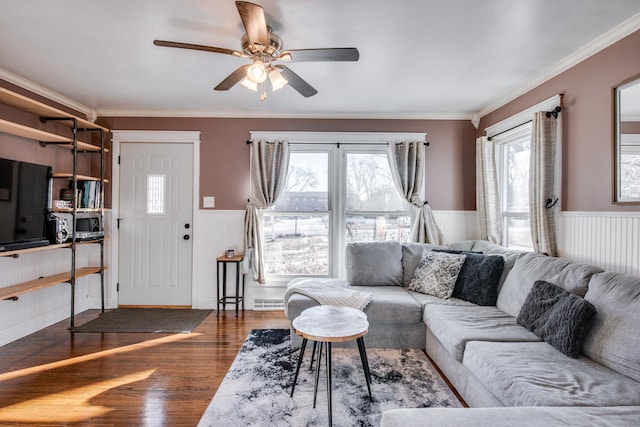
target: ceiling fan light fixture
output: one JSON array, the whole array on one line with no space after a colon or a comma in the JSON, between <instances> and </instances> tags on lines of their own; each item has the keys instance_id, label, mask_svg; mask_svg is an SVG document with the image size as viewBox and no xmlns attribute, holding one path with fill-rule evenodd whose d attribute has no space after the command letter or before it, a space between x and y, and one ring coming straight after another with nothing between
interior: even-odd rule
<instances>
[{"instance_id":1,"label":"ceiling fan light fixture","mask_svg":"<svg viewBox=\"0 0 640 427\"><path fill-rule=\"evenodd\" d=\"M288 82L277 69L272 67L270 70L269 75L269 79L271 83L273 92L274 91L278 90L281 88L285 86Z\"/></svg>"},{"instance_id":2,"label":"ceiling fan light fixture","mask_svg":"<svg viewBox=\"0 0 640 427\"><path fill-rule=\"evenodd\" d=\"M257 92L258 88L257 87L257 83L253 81L246 77L241 80L240 84L247 88L247 89Z\"/></svg>"},{"instance_id":3,"label":"ceiling fan light fixture","mask_svg":"<svg viewBox=\"0 0 640 427\"><path fill-rule=\"evenodd\" d=\"M289 62L292 61L292 57L290 52L286 51L282 53L281 54L279 58L281 60Z\"/></svg>"},{"instance_id":4,"label":"ceiling fan light fixture","mask_svg":"<svg viewBox=\"0 0 640 427\"><path fill-rule=\"evenodd\" d=\"M267 78L267 71L264 63L260 59L256 59L247 69L247 78L255 83L260 83L264 82Z\"/></svg>"}]
</instances>

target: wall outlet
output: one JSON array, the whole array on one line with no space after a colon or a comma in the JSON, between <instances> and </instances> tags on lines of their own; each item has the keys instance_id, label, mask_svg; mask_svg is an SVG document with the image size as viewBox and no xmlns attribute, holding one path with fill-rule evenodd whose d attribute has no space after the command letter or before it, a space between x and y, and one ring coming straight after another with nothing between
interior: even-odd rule
<instances>
[{"instance_id":1,"label":"wall outlet","mask_svg":"<svg viewBox=\"0 0 640 427\"><path fill-rule=\"evenodd\" d=\"M215 206L215 197L211 196L206 196L204 197L203 198L203 208L214 208Z\"/></svg>"}]
</instances>

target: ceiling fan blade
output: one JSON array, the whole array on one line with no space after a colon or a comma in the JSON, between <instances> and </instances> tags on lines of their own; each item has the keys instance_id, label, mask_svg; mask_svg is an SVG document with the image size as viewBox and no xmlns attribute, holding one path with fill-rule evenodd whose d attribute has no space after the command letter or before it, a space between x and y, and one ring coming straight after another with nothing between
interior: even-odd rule
<instances>
[{"instance_id":1,"label":"ceiling fan blade","mask_svg":"<svg viewBox=\"0 0 640 427\"><path fill-rule=\"evenodd\" d=\"M237 83L243 79L246 75L246 70L250 64L246 64L241 66L234 71L215 87L214 90L223 91L228 90L234 86Z\"/></svg>"},{"instance_id":2,"label":"ceiling fan blade","mask_svg":"<svg viewBox=\"0 0 640 427\"><path fill-rule=\"evenodd\" d=\"M268 31L263 9L261 6L249 2L239 1L235 2L247 35L251 44L256 45L260 51L269 45Z\"/></svg>"},{"instance_id":3,"label":"ceiling fan blade","mask_svg":"<svg viewBox=\"0 0 640 427\"><path fill-rule=\"evenodd\" d=\"M290 50L283 52L282 56L286 55L288 52L291 57L291 61L302 62L327 61L331 62L354 61L358 61L359 57L359 51L355 48L326 48L324 49L304 49Z\"/></svg>"},{"instance_id":4,"label":"ceiling fan blade","mask_svg":"<svg viewBox=\"0 0 640 427\"><path fill-rule=\"evenodd\" d=\"M276 65L275 68L277 68L288 82L289 85L305 97L311 97L319 92L308 83L286 66L282 65Z\"/></svg>"},{"instance_id":5,"label":"ceiling fan blade","mask_svg":"<svg viewBox=\"0 0 640 427\"><path fill-rule=\"evenodd\" d=\"M159 46L176 48L205 51L217 53L226 54L239 57L247 57L247 55L242 52L229 49L210 46L201 45L178 42L169 41L161 40L154 40L154 45Z\"/></svg>"}]
</instances>

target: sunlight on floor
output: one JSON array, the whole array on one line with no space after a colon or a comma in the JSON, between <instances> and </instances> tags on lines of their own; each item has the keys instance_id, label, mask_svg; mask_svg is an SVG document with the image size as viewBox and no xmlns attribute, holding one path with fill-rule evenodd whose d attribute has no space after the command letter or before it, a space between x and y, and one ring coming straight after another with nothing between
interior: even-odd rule
<instances>
[{"instance_id":1,"label":"sunlight on floor","mask_svg":"<svg viewBox=\"0 0 640 427\"><path fill-rule=\"evenodd\" d=\"M160 345L192 338L202 335L199 333L190 333L188 334L177 334L163 337L139 343L102 351L72 358L19 370L0 374L0 381L5 381L14 379L62 367L94 360L113 355L136 351Z\"/></svg>"},{"instance_id":2,"label":"sunlight on floor","mask_svg":"<svg viewBox=\"0 0 640 427\"><path fill-rule=\"evenodd\" d=\"M130 383L148 379L157 369L149 369L124 376L73 389L47 395L8 406L0 408L0 420L4 422L27 423L42 423L54 421L64 423L85 421L114 410L108 407L92 405L89 401L104 392Z\"/></svg>"}]
</instances>

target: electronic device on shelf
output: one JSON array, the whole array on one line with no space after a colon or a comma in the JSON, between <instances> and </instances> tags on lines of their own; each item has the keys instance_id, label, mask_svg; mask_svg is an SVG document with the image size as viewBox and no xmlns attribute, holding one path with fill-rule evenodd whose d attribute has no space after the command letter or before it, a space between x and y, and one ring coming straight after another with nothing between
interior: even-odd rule
<instances>
[{"instance_id":1,"label":"electronic device on shelf","mask_svg":"<svg viewBox=\"0 0 640 427\"><path fill-rule=\"evenodd\" d=\"M47 209L50 191L50 184L49 179L53 168L49 166L7 159L0 159L0 252L17 250L48 245L49 241L47 233Z\"/></svg>"},{"instance_id":2,"label":"electronic device on shelf","mask_svg":"<svg viewBox=\"0 0 640 427\"><path fill-rule=\"evenodd\" d=\"M104 234L101 213L78 213L76 216L76 224L75 237L76 241L98 240L103 238ZM51 214L51 219L49 222L51 243L65 243L72 240L73 232L73 217L71 213L61 212L56 212Z\"/></svg>"}]
</instances>

